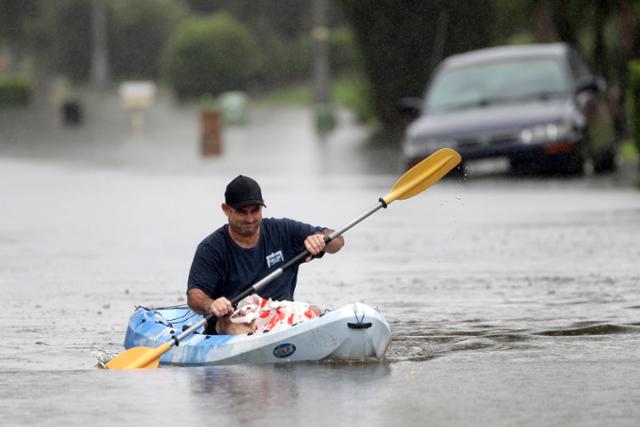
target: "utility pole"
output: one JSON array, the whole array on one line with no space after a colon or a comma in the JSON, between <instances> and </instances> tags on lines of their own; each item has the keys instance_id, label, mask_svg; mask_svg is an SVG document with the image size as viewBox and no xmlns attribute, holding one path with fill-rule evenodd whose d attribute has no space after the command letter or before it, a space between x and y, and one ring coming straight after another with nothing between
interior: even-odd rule
<instances>
[{"instance_id":1,"label":"utility pole","mask_svg":"<svg viewBox=\"0 0 640 427\"><path fill-rule=\"evenodd\" d=\"M316 119L316 127L319 133L325 133L332 129L335 125L335 120L331 104L330 95L331 88L330 81L329 52L329 48L328 41L330 33L327 24L327 15L328 5L327 0L313 0L312 7L312 17L313 27L312 31L313 47L313 71L314 93L314 107Z\"/></svg>"},{"instance_id":2,"label":"utility pole","mask_svg":"<svg viewBox=\"0 0 640 427\"><path fill-rule=\"evenodd\" d=\"M91 69L91 82L94 87L100 90L108 89L110 83L110 78L107 43L107 9L106 0L92 0L92 46Z\"/></svg>"}]
</instances>

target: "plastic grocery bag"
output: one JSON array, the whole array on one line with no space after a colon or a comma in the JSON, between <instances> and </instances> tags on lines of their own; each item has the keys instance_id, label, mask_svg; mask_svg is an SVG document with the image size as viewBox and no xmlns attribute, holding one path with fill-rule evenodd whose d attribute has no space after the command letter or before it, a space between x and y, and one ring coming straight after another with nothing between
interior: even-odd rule
<instances>
[{"instance_id":1,"label":"plastic grocery bag","mask_svg":"<svg viewBox=\"0 0 640 427\"><path fill-rule=\"evenodd\" d=\"M276 301L262 298L256 294L247 297L239 302L237 308L230 318L231 322L236 323L243 323L251 325L255 332L263 332L279 330L318 317L317 314L310 310L309 304L297 301Z\"/></svg>"}]
</instances>

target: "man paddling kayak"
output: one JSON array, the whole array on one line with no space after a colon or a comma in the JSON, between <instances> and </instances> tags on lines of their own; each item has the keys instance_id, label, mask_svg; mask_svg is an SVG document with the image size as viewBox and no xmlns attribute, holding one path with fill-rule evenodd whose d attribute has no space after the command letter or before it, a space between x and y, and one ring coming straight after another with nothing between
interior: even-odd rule
<instances>
[{"instance_id":1,"label":"man paddling kayak","mask_svg":"<svg viewBox=\"0 0 640 427\"><path fill-rule=\"evenodd\" d=\"M207 323L206 334L232 334L253 332L249 325L230 322L229 316L234 310L231 299L305 249L311 254L307 259L327 253L334 253L340 250L345 243L341 235L326 245L324 240L333 230L288 219L262 218L262 210L265 206L259 184L251 178L239 175L226 186L225 202L220 206L229 221L207 237L198 245L190 271L187 289L188 305L199 314L213 313L219 320ZM298 266L289 269L258 293L264 298L292 301L297 279Z\"/></svg>"}]
</instances>

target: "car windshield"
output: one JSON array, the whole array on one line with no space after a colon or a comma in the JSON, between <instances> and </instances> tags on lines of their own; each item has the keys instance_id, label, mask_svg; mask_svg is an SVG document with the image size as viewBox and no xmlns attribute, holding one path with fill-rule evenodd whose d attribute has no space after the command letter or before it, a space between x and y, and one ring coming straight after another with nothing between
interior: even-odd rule
<instances>
[{"instance_id":1,"label":"car windshield","mask_svg":"<svg viewBox=\"0 0 640 427\"><path fill-rule=\"evenodd\" d=\"M436 112L456 110L500 103L507 103L525 99L544 99L557 96L567 96L569 89L569 84L563 74L561 66L557 60L550 58L535 58L481 63L461 68L445 70L436 77L429 91L426 101L426 110L431 113Z\"/></svg>"}]
</instances>

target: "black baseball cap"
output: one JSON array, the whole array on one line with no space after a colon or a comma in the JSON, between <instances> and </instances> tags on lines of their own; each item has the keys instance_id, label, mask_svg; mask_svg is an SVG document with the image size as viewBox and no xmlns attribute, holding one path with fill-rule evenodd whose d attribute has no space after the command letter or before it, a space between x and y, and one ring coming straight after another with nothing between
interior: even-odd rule
<instances>
[{"instance_id":1,"label":"black baseball cap","mask_svg":"<svg viewBox=\"0 0 640 427\"><path fill-rule=\"evenodd\" d=\"M225 203L234 209L238 210L250 205L258 204L266 207L262 197L260 186L256 181L249 177L240 175L235 178L227 185L225 193Z\"/></svg>"}]
</instances>

